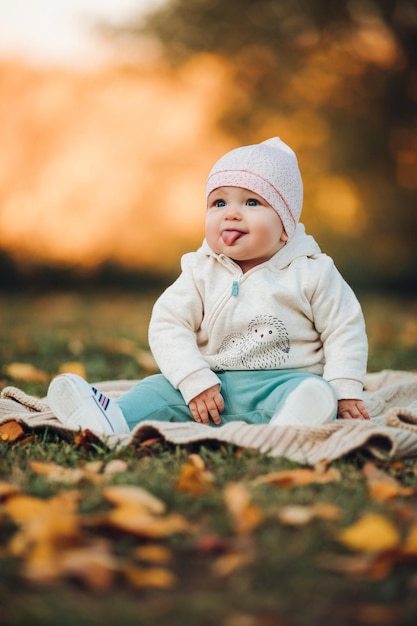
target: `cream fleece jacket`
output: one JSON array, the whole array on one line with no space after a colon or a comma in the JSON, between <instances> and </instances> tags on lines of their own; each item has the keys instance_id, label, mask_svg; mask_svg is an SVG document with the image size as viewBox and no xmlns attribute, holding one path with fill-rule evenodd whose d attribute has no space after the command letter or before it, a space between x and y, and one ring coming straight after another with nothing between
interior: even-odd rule
<instances>
[{"instance_id":1,"label":"cream fleece jacket","mask_svg":"<svg viewBox=\"0 0 417 626\"><path fill-rule=\"evenodd\" d=\"M303 224L299 224L293 237L268 261L243 274L237 264L227 257L213 253L205 241L198 251L183 255L181 276L160 296L154 306L149 329L150 347L161 371L174 387L180 390L187 405L197 394L220 382L215 371L263 369L297 369L323 376L333 387L338 399L361 399L367 361L367 343L364 320L359 302L336 268L331 258L321 252L313 237L306 235Z\"/></svg>"}]
</instances>

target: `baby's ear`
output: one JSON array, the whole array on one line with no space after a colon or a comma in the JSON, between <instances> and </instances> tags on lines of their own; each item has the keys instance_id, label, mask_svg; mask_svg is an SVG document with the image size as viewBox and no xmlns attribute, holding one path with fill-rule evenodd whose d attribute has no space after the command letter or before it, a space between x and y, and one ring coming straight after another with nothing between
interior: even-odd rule
<instances>
[{"instance_id":1,"label":"baby's ear","mask_svg":"<svg viewBox=\"0 0 417 626\"><path fill-rule=\"evenodd\" d=\"M286 232L284 231L281 236L280 239L280 241L287 242L289 238Z\"/></svg>"}]
</instances>

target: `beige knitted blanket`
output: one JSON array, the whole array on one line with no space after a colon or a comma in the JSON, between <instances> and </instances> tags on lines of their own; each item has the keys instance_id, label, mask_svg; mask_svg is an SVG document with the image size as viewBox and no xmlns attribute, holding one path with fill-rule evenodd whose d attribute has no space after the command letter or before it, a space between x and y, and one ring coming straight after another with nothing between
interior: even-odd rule
<instances>
[{"instance_id":1,"label":"beige knitted blanket","mask_svg":"<svg viewBox=\"0 0 417 626\"><path fill-rule=\"evenodd\" d=\"M105 441L109 447L122 446L137 446L153 437L161 437L172 444L181 445L197 442L226 442L241 447L252 448L271 456L280 456L305 464L314 464L318 462L332 461L356 450L362 449L379 458L391 459L417 456L417 373L386 370L380 372L368 374L365 386L365 401L372 421L339 420L320 428L304 428L288 426L250 425L243 422L233 422L217 428L196 423L145 422L139 425L128 435L106 437ZM41 431L47 428L57 432L67 439L72 439L76 431L60 423L50 409L45 400L29 396L16 387L5 387L0 395L0 424L13 420L18 421L27 430ZM116 397L128 390L136 381L108 381L95 384L98 388L111 397Z\"/></svg>"}]
</instances>

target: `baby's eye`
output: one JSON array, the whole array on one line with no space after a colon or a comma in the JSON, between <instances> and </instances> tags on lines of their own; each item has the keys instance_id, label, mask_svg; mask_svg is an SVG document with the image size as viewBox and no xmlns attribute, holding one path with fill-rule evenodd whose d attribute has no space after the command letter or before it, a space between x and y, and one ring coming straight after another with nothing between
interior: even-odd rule
<instances>
[{"instance_id":1,"label":"baby's eye","mask_svg":"<svg viewBox=\"0 0 417 626\"><path fill-rule=\"evenodd\" d=\"M220 199L215 201L214 202L214 206L218 207L222 207L226 206L226 204L224 200Z\"/></svg>"},{"instance_id":2,"label":"baby's eye","mask_svg":"<svg viewBox=\"0 0 417 626\"><path fill-rule=\"evenodd\" d=\"M247 200L246 204L249 206L258 206L260 204L258 200L253 198L251 198Z\"/></svg>"}]
</instances>

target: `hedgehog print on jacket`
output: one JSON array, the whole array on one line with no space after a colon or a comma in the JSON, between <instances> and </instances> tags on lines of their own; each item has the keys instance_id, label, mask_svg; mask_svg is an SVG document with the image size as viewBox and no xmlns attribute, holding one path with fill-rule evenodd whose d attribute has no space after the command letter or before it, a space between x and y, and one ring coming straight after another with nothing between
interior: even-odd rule
<instances>
[{"instance_id":1,"label":"hedgehog print on jacket","mask_svg":"<svg viewBox=\"0 0 417 626\"><path fill-rule=\"evenodd\" d=\"M265 369L273 369L281 366L289 359L290 342L287 330L283 322L279 319L271 315L258 315L250 322L246 333L232 333L226 336L220 345L216 359L221 366L230 368Z\"/></svg>"}]
</instances>

